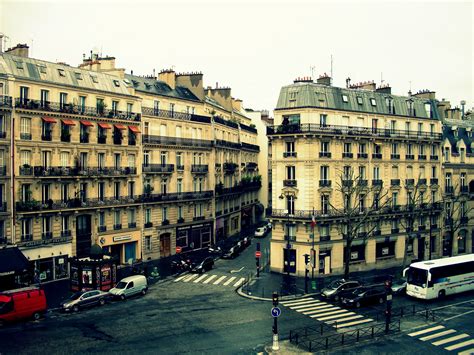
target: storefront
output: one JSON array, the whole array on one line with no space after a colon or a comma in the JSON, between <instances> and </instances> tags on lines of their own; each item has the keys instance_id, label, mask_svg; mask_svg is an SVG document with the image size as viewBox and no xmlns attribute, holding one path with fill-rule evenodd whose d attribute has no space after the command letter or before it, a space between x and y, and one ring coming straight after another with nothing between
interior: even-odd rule
<instances>
[{"instance_id":1,"label":"storefront","mask_svg":"<svg viewBox=\"0 0 474 355\"><path fill-rule=\"evenodd\" d=\"M31 280L30 266L28 260L21 251L16 247L6 247L0 249L0 291L18 288L28 285Z\"/></svg>"},{"instance_id":2,"label":"storefront","mask_svg":"<svg viewBox=\"0 0 474 355\"><path fill-rule=\"evenodd\" d=\"M97 289L104 291L108 291L115 286L117 277L117 267L115 258L104 255L102 259L96 259L88 257L86 258L75 258L71 259L71 289L74 291L79 291Z\"/></svg>"},{"instance_id":3,"label":"storefront","mask_svg":"<svg viewBox=\"0 0 474 355\"><path fill-rule=\"evenodd\" d=\"M396 240L392 240L388 239L390 240L385 240L377 241L376 246L376 258L379 259L394 257L395 257L395 246Z\"/></svg>"},{"instance_id":4,"label":"storefront","mask_svg":"<svg viewBox=\"0 0 474 355\"><path fill-rule=\"evenodd\" d=\"M195 249L199 249L207 247L212 244L212 229L213 225L211 221L206 223L201 223L193 225L183 226L177 227L176 232L177 239L176 240L176 246L181 247L183 251Z\"/></svg>"},{"instance_id":5,"label":"storefront","mask_svg":"<svg viewBox=\"0 0 474 355\"><path fill-rule=\"evenodd\" d=\"M141 259L141 238L140 231L134 231L132 232L120 233L116 233L108 235L101 236L99 240L99 244L104 252L116 258L117 261L121 264L127 264Z\"/></svg>"}]
</instances>

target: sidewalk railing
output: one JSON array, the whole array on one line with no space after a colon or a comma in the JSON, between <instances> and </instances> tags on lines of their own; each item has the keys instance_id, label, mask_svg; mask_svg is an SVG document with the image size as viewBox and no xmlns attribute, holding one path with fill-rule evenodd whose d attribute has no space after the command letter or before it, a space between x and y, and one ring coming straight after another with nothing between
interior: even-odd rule
<instances>
[{"instance_id":1,"label":"sidewalk railing","mask_svg":"<svg viewBox=\"0 0 474 355\"><path fill-rule=\"evenodd\" d=\"M414 305L393 308L391 314L392 319L397 318L401 318L411 316L417 316L425 318L426 321L430 320L434 322L437 317L434 310L422 305L412 304ZM372 318L376 320L377 322L385 320L385 312L377 312Z\"/></svg>"}]
</instances>

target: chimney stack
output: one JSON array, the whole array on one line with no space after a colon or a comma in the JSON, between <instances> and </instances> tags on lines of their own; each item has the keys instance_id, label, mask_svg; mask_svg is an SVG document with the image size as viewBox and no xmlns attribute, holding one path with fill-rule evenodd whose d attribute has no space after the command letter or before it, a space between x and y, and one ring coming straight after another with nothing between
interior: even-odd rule
<instances>
[{"instance_id":1,"label":"chimney stack","mask_svg":"<svg viewBox=\"0 0 474 355\"><path fill-rule=\"evenodd\" d=\"M17 56L27 58L29 57L29 46L26 44L17 44L16 46L8 49L4 52L6 53Z\"/></svg>"},{"instance_id":2,"label":"chimney stack","mask_svg":"<svg viewBox=\"0 0 474 355\"><path fill-rule=\"evenodd\" d=\"M158 78L160 81L164 81L172 90L174 90L176 86L176 74L174 70L172 69L167 69L159 72L158 77Z\"/></svg>"},{"instance_id":3,"label":"chimney stack","mask_svg":"<svg viewBox=\"0 0 474 355\"><path fill-rule=\"evenodd\" d=\"M319 76L318 80L317 78L317 83L322 85L331 86L332 80L332 79L328 74L324 73L323 75Z\"/></svg>"}]
</instances>

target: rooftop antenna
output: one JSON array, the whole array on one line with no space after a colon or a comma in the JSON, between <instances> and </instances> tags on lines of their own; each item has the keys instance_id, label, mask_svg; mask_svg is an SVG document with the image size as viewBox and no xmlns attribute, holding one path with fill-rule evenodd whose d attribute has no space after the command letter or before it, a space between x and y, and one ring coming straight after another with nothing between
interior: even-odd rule
<instances>
[{"instance_id":1,"label":"rooftop antenna","mask_svg":"<svg viewBox=\"0 0 474 355\"><path fill-rule=\"evenodd\" d=\"M316 66L312 65L310 66L311 78L314 78L314 72L316 68Z\"/></svg>"},{"instance_id":2,"label":"rooftop antenna","mask_svg":"<svg viewBox=\"0 0 474 355\"><path fill-rule=\"evenodd\" d=\"M31 42L30 55L29 53L30 57L33 57L33 46L34 40L35 39L31 38Z\"/></svg>"},{"instance_id":3,"label":"rooftop antenna","mask_svg":"<svg viewBox=\"0 0 474 355\"><path fill-rule=\"evenodd\" d=\"M382 86L384 81L383 78L383 72L381 72L381 86Z\"/></svg>"},{"instance_id":4,"label":"rooftop antenna","mask_svg":"<svg viewBox=\"0 0 474 355\"><path fill-rule=\"evenodd\" d=\"M331 53L331 74L330 72L331 79L330 79L332 83L333 77L333 56Z\"/></svg>"}]
</instances>

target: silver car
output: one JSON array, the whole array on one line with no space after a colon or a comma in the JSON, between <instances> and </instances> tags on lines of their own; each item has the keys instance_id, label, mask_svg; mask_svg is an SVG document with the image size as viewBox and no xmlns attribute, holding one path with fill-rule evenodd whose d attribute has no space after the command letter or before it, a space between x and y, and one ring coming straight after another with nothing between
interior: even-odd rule
<instances>
[{"instance_id":1,"label":"silver car","mask_svg":"<svg viewBox=\"0 0 474 355\"><path fill-rule=\"evenodd\" d=\"M66 312L71 311L77 312L82 309L88 307L99 305L104 305L107 301L111 299L111 295L109 293L98 290L93 290L89 291L85 291L77 292L67 299L61 303L62 310Z\"/></svg>"}]
</instances>

